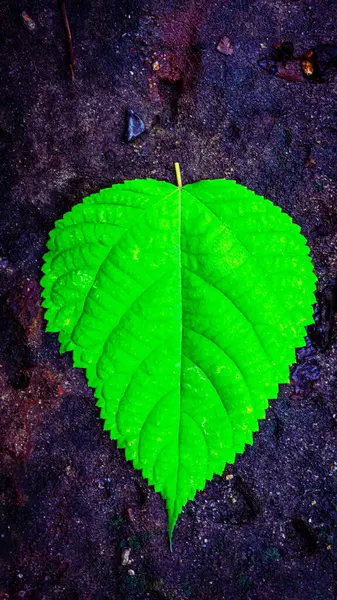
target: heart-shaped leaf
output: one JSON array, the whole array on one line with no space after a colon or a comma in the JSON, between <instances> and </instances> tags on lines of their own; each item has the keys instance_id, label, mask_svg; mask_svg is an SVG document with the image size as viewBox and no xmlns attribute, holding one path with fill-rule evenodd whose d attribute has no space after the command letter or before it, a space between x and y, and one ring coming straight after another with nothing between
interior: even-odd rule
<instances>
[{"instance_id":1,"label":"heart-shaped leaf","mask_svg":"<svg viewBox=\"0 0 337 600\"><path fill-rule=\"evenodd\" d=\"M166 500L170 535L183 506L213 475L222 473L226 463L232 463L258 429L258 420L264 417L269 399L276 398L279 384L289 381L289 365L295 362L295 349L304 345L305 326L312 323L315 281L306 241L291 218L270 202L232 181L220 180L204 181L178 188L172 184L148 179L131 181L112 186L86 198L56 223L49 240L42 283L49 332L60 332L61 353L72 349L75 367L85 367L89 384L94 390L107 429L135 466Z\"/></svg>"}]
</instances>

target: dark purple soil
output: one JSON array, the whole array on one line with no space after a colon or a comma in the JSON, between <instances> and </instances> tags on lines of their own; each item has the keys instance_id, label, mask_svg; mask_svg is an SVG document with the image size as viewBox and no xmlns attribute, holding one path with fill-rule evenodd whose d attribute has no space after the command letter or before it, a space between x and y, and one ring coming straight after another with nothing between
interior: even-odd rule
<instances>
[{"instance_id":1,"label":"dark purple soil","mask_svg":"<svg viewBox=\"0 0 337 600\"><path fill-rule=\"evenodd\" d=\"M292 41L298 56L318 44L336 41L337 6L335 0L185 0L128 1L74 0L67 3L76 56L75 81L71 81L65 33L57 0L0 1L0 19L3 75L1 89L1 234L0 241L1 299L2 461L1 599L68 600L334 600L337 596L337 427L336 262L337 207L336 196L336 71L330 70L323 83L291 83L270 75L256 64L278 41ZM318 281L316 325L310 328L308 349L301 350L291 385L282 386L255 438L255 443L220 477L216 477L186 507L176 527L172 554L168 548L166 512L161 498L126 461L105 432L83 372L72 368L71 355L59 355L56 335L46 334L40 303L40 270L48 234L55 220L87 194L125 179L152 177L174 181L172 161L180 161L184 183L204 178L231 177L274 201L292 216L308 239ZM135 109L145 122L146 132L129 145L123 141L125 109ZM223 56L214 49L223 34L233 43L233 56ZM24 9L36 23L36 30L30 31L19 16ZM131 565L122 566L123 548L131 548Z\"/></svg>"}]
</instances>

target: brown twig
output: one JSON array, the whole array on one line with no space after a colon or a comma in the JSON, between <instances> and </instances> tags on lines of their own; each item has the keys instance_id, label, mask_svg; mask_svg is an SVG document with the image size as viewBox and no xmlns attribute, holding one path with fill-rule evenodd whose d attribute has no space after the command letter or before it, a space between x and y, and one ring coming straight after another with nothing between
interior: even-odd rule
<instances>
[{"instance_id":1,"label":"brown twig","mask_svg":"<svg viewBox=\"0 0 337 600\"><path fill-rule=\"evenodd\" d=\"M69 64L71 72L72 80L74 80L74 69L76 62L74 51L72 43L72 37L67 15L66 8L64 0L60 0L60 4L64 23L66 34L68 45L70 64Z\"/></svg>"}]
</instances>

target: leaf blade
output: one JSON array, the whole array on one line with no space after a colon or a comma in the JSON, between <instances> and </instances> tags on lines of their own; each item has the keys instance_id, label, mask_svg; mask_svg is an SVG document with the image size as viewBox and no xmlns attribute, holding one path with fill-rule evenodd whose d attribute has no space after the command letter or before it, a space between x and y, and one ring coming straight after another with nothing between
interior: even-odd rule
<instances>
[{"instance_id":1,"label":"leaf blade","mask_svg":"<svg viewBox=\"0 0 337 600\"><path fill-rule=\"evenodd\" d=\"M61 351L73 350L75 366L85 367L89 384L93 387L105 426L126 455L165 499L168 511L170 536L183 506L216 473L221 474L226 462L233 462L237 453L242 452L265 413L269 400L277 396L279 383L289 381L289 366L295 359L295 348L304 345L305 326L311 323L315 278L305 239L289 217L270 202L234 182L217 180L188 185L180 190L170 184L151 180L138 180L114 186L86 199L58 222L51 236L43 270L44 302L50 331L60 331ZM263 251L268 240L270 254Z\"/></svg>"}]
</instances>

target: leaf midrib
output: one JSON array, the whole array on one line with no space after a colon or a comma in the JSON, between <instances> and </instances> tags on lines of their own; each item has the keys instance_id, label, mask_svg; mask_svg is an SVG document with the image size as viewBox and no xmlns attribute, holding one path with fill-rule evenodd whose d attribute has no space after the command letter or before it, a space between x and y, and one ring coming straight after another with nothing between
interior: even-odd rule
<instances>
[{"instance_id":1,"label":"leaf midrib","mask_svg":"<svg viewBox=\"0 0 337 600\"><path fill-rule=\"evenodd\" d=\"M178 487L178 482L180 466L181 455L180 457L181 440L182 407L182 368L183 346L183 314L182 275L182 253L181 249L182 245L182 204L181 200L182 194L182 190L178 187L178 241L179 247L178 251L179 261L179 266L180 306L181 313L180 318L180 368L179 391L179 421L177 437L177 459L176 482L176 486L173 514L172 512L173 526L175 517Z\"/></svg>"}]
</instances>

